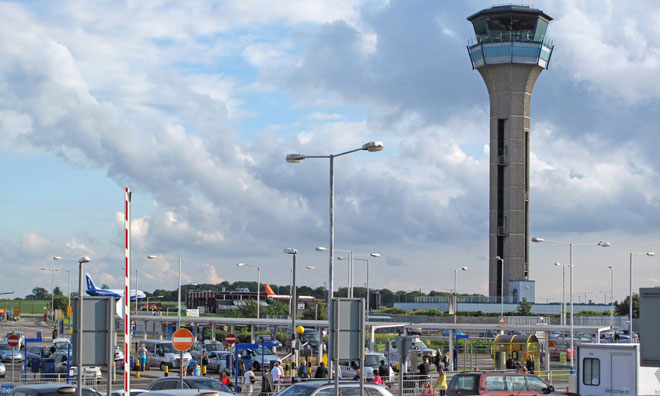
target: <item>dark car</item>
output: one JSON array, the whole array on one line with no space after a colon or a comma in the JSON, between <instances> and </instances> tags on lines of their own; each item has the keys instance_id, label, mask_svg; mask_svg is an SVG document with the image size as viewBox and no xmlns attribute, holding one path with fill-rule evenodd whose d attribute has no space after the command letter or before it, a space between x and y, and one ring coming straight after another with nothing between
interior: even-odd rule
<instances>
[{"instance_id":1,"label":"dark car","mask_svg":"<svg viewBox=\"0 0 660 396\"><path fill-rule=\"evenodd\" d=\"M325 396L334 394L334 381L331 381L327 380L313 380L301 382L294 384L277 395L279 396ZM340 394L343 396L360 396L360 383L356 381L339 381ZM393 396L385 386L371 383L364 383L365 394L371 396Z\"/></svg>"},{"instance_id":2,"label":"dark car","mask_svg":"<svg viewBox=\"0 0 660 396\"><path fill-rule=\"evenodd\" d=\"M74 395L77 387L66 384L35 384L33 385L25 385L16 387L10 392L10 396L53 396ZM82 392L83 396L102 396L97 392L90 388L83 387Z\"/></svg>"},{"instance_id":3,"label":"dark car","mask_svg":"<svg viewBox=\"0 0 660 396\"><path fill-rule=\"evenodd\" d=\"M217 379L209 377L197 376L183 377L184 387L186 389L200 389L217 391L231 393L234 392ZM179 389L179 377L162 377L154 380L147 389L150 391L166 390L173 389Z\"/></svg>"},{"instance_id":4,"label":"dark car","mask_svg":"<svg viewBox=\"0 0 660 396\"><path fill-rule=\"evenodd\" d=\"M504 372L468 372L455 375L450 382L446 396L483 395L502 395L535 396L541 394L563 395L580 396L574 393L561 391L555 391L554 387L548 384L538 376L531 374Z\"/></svg>"}]
</instances>

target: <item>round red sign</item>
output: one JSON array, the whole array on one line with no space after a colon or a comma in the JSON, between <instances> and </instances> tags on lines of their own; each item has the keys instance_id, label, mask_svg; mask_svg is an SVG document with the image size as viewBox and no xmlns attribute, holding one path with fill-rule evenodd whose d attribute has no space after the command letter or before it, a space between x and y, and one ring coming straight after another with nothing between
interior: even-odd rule
<instances>
[{"instance_id":1,"label":"round red sign","mask_svg":"<svg viewBox=\"0 0 660 396\"><path fill-rule=\"evenodd\" d=\"M176 350L181 351L185 351L189 349L193 344L194 339L192 333L188 330L184 328L180 328L173 333L172 340L173 345Z\"/></svg>"},{"instance_id":2,"label":"round red sign","mask_svg":"<svg viewBox=\"0 0 660 396\"><path fill-rule=\"evenodd\" d=\"M13 347L17 347L19 344L19 337L16 335L11 335L7 337L7 344Z\"/></svg>"},{"instance_id":3,"label":"round red sign","mask_svg":"<svg viewBox=\"0 0 660 396\"><path fill-rule=\"evenodd\" d=\"M237 339L236 335L232 333L228 333L225 338L225 342L226 342L231 345L232 344L236 343Z\"/></svg>"}]
</instances>

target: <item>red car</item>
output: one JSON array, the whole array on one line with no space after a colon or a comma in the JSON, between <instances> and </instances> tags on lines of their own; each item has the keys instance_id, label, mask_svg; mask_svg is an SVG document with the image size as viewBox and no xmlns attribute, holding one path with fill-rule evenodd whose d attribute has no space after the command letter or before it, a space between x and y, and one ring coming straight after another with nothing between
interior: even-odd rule
<instances>
[{"instance_id":1,"label":"red car","mask_svg":"<svg viewBox=\"0 0 660 396\"><path fill-rule=\"evenodd\" d=\"M560 360L561 356L561 353L565 353L567 361L570 360L571 357L570 340L565 340L561 339L559 340L550 340L549 343L550 348L549 353L551 360Z\"/></svg>"},{"instance_id":2,"label":"red car","mask_svg":"<svg viewBox=\"0 0 660 396\"><path fill-rule=\"evenodd\" d=\"M536 396L544 394L578 396L580 395L575 393L560 391L556 391L552 385L548 385L544 380L537 376L532 374L528 374L507 372L468 372L455 375L450 382L446 396L453 396L476 395L499 395Z\"/></svg>"}]
</instances>

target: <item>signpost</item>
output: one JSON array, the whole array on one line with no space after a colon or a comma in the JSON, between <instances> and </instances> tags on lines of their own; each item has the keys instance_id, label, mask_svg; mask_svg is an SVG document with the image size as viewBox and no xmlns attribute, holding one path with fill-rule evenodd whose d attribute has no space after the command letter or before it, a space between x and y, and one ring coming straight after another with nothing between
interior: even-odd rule
<instances>
[{"instance_id":1,"label":"signpost","mask_svg":"<svg viewBox=\"0 0 660 396\"><path fill-rule=\"evenodd\" d=\"M231 345L235 344L237 340L236 334L230 333L225 336L225 342Z\"/></svg>"},{"instance_id":2,"label":"signpost","mask_svg":"<svg viewBox=\"0 0 660 396\"><path fill-rule=\"evenodd\" d=\"M504 316L500 316L499 320L499 324L505 324L506 322L506 320Z\"/></svg>"},{"instance_id":3,"label":"signpost","mask_svg":"<svg viewBox=\"0 0 660 396\"><path fill-rule=\"evenodd\" d=\"M8 345L12 347L12 384L14 381L14 360L15 346L16 348L19 344L19 340L20 341L18 336L14 334L11 335L7 337L7 341Z\"/></svg>"},{"instance_id":4,"label":"signpost","mask_svg":"<svg viewBox=\"0 0 660 396\"><path fill-rule=\"evenodd\" d=\"M193 334L188 330L184 328L180 328L173 333L172 340L173 345L176 350L180 351L180 389L184 389L183 386L183 374L184 366L183 352L189 349L193 345L194 339Z\"/></svg>"}]
</instances>

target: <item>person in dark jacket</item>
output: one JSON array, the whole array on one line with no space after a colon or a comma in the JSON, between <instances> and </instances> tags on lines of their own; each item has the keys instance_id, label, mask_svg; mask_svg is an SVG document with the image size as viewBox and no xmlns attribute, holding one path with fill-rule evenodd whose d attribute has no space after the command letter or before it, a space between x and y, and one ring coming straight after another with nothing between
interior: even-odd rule
<instances>
[{"instance_id":1,"label":"person in dark jacket","mask_svg":"<svg viewBox=\"0 0 660 396\"><path fill-rule=\"evenodd\" d=\"M328 374L327 370L325 367L323 362L320 362L316 370L314 378L327 378Z\"/></svg>"},{"instance_id":2,"label":"person in dark jacket","mask_svg":"<svg viewBox=\"0 0 660 396\"><path fill-rule=\"evenodd\" d=\"M382 361L381 359L379 368L378 368L380 376L386 381L389 380L390 373L390 369L389 365L387 365L383 359Z\"/></svg>"}]
</instances>

